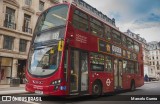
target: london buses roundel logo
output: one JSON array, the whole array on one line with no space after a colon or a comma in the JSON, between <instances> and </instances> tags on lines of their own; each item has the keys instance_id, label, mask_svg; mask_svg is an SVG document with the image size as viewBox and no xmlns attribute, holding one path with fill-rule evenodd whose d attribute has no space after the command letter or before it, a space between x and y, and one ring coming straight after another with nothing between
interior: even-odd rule
<instances>
[{"instance_id":1,"label":"london buses roundel logo","mask_svg":"<svg viewBox=\"0 0 160 104\"><path fill-rule=\"evenodd\" d=\"M106 81L106 85L109 86L110 86L111 82L112 81L108 78Z\"/></svg>"}]
</instances>

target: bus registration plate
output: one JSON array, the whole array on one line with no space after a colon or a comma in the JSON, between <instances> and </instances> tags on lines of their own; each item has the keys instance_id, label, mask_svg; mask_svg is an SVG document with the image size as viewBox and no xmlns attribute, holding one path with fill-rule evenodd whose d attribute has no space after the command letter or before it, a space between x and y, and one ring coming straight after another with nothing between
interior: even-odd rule
<instances>
[{"instance_id":1,"label":"bus registration plate","mask_svg":"<svg viewBox=\"0 0 160 104\"><path fill-rule=\"evenodd\" d=\"M35 90L35 93L38 94L43 94L43 91L37 90Z\"/></svg>"}]
</instances>

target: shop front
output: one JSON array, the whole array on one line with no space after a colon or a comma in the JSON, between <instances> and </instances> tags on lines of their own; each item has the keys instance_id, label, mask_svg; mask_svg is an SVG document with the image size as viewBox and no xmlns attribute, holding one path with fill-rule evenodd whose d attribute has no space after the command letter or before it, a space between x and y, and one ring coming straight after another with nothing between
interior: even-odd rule
<instances>
[{"instance_id":1,"label":"shop front","mask_svg":"<svg viewBox=\"0 0 160 104\"><path fill-rule=\"evenodd\" d=\"M12 58L4 57L0 57L0 84L10 84L10 80L12 73L12 67L13 59Z\"/></svg>"}]
</instances>

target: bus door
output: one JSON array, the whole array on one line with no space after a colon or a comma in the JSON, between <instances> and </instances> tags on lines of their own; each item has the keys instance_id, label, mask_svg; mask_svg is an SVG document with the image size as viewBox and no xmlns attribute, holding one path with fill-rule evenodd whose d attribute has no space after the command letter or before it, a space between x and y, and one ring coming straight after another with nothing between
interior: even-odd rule
<instances>
[{"instance_id":1,"label":"bus door","mask_svg":"<svg viewBox=\"0 0 160 104\"><path fill-rule=\"evenodd\" d=\"M122 60L114 59L114 88L117 89L121 89L122 87L122 70L123 66L122 68L123 63L122 65Z\"/></svg>"},{"instance_id":2,"label":"bus door","mask_svg":"<svg viewBox=\"0 0 160 104\"><path fill-rule=\"evenodd\" d=\"M74 94L75 93L77 94L88 93L88 53L77 50L71 50L70 53L70 94Z\"/></svg>"}]
</instances>

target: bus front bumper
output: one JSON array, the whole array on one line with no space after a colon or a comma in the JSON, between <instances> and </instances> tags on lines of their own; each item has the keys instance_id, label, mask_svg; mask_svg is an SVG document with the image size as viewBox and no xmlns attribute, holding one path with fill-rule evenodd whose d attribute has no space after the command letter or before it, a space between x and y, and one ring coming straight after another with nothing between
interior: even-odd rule
<instances>
[{"instance_id":1,"label":"bus front bumper","mask_svg":"<svg viewBox=\"0 0 160 104\"><path fill-rule=\"evenodd\" d=\"M58 86L51 85L45 86L39 85L35 85L27 83L25 88L26 90L27 91L33 93L35 93L43 95L53 95L57 96L66 95L66 87L64 86L56 85Z\"/></svg>"}]
</instances>

